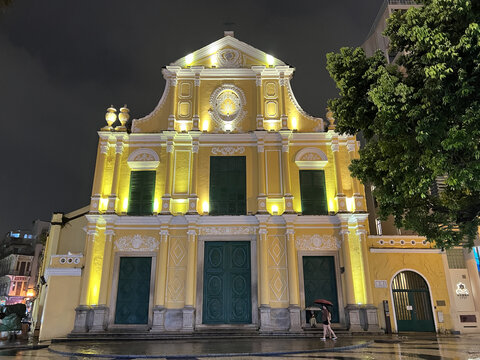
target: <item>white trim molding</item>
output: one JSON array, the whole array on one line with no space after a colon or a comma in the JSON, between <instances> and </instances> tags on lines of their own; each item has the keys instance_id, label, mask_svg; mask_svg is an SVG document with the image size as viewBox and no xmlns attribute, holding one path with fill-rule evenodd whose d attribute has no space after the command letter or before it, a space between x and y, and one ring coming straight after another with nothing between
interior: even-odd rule
<instances>
[{"instance_id":1,"label":"white trim molding","mask_svg":"<svg viewBox=\"0 0 480 360\"><path fill-rule=\"evenodd\" d=\"M132 152L129 156L127 162L129 166L132 170L155 170L158 166L160 162L158 154L154 150L147 148L141 148Z\"/></svg>"},{"instance_id":2,"label":"white trim molding","mask_svg":"<svg viewBox=\"0 0 480 360\"><path fill-rule=\"evenodd\" d=\"M295 158L295 162L299 169L306 170L311 170L324 169L328 162L328 159L325 153L321 150L317 148L311 147L307 147L297 152Z\"/></svg>"},{"instance_id":3,"label":"white trim molding","mask_svg":"<svg viewBox=\"0 0 480 360\"><path fill-rule=\"evenodd\" d=\"M52 268L50 267L45 270L44 275L48 281L48 277L53 276L81 276L81 269L79 268Z\"/></svg>"},{"instance_id":4,"label":"white trim molding","mask_svg":"<svg viewBox=\"0 0 480 360\"><path fill-rule=\"evenodd\" d=\"M433 254L441 254L443 253L441 249L425 249L419 248L415 249L407 248L409 249L401 248L370 248L370 252L373 253L412 253Z\"/></svg>"}]
</instances>

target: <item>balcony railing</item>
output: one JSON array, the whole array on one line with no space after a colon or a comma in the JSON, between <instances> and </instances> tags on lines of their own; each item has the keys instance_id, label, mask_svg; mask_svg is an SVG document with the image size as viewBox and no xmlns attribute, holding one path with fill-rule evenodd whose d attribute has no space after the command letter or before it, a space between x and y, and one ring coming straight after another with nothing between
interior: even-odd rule
<instances>
[{"instance_id":1,"label":"balcony railing","mask_svg":"<svg viewBox=\"0 0 480 360\"><path fill-rule=\"evenodd\" d=\"M388 0L388 4L391 5L417 5L419 4L415 1L411 0Z\"/></svg>"}]
</instances>

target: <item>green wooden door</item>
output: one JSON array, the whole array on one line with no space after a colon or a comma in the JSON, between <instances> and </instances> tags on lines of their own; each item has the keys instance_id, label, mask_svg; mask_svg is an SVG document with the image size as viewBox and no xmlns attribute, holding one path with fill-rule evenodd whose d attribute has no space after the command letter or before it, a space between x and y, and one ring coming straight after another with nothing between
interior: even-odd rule
<instances>
[{"instance_id":1,"label":"green wooden door","mask_svg":"<svg viewBox=\"0 0 480 360\"><path fill-rule=\"evenodd\" d=\"M332 314L332 322L339 322L337 287L335 271L334 256L303 256L304 287L305 293L305 307L313 306L316 299L324 299L333 303L333 308L329 307ZM321 312L316 312L317 322L321 323ZM309 321L311 313L307 312L307 322Z\"/></svg>"},{"instance_id":2,"label":"green wooden door","mask_svg":"<svg viewBox=\"0 0 480 360\"><path fill-rule=\"evenodd\" d=\"M210 215L246 215L246 158L242 156L212 156L210 159L210 188L209 186Z\"/></svg>"},{"instance_id":3,"label":"green wooden door","mask_svg":"<svg viewBox=\"0 0 480 360\"><path fill-rule=\"evenodd\" d=\"M299 170L300 180L300 187L301 197L302 213L305 215L328 215L328 210L326 194L325 179L325 175L323 170Z\"/></svg>"},{"instance_id":4,"label":"green wooden door","mask_svg":"<svg viewBox=\"0 0 480 360\"><path fill-rule=\"evenodd\" d=\"M250 242L245 241L233 242L222 242L211 241L205 242L204 265L203 315L203 324L247 324L251 323L251 276L250 253Z\"/></svg>"},{"instance_id":5,"label":"green wooden door","mask_svg":"<svg viewBox=\"0 0 480 360\"><path fill-rule=\"evenodd\" d=\"M139 216L152 215L153 211L154 201L155 187L156 171L132 171L130 179L130 190L128 208L128 215Z\"/></svg>"},{"instance_id":6,"label":"green wooden door","mask_svg":"<svg viewBox=\"0 0 480 360\"><path fill-rule=\"evenodd\" d=\"M424 279L416 273L411 271L405 271L398 274L394 279L392 283L392 290L398 331L407 331L434 332L435 328L428 287Z\"/></svg>"},{"instance_id":7,"label":"green wooden door","mask_svg":"<svg viewBox=\"0 0 480 360\"><path fill-rule=\"evenodd\" d=\"M149 306L150 291L151 269L152 257L120 257L120 264L117 297L116 301L115 324L148 324Z\"/></svg>"}]
</instances>

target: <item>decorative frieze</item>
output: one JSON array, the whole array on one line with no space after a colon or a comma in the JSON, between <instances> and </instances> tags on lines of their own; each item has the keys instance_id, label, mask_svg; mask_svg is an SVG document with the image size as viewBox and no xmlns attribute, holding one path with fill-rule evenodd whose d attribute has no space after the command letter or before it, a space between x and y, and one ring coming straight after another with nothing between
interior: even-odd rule
<instances>
[{"instance_id":1,"label":"decorative frieze","mask_svg":"<svg viewBox=\"0 0 480 360\"><path fill-rule=\"evenodd\" d=\"M159 245L159 241L153 237L144 236L138 234L131 236L125 236L118 239L114 242L116 250L121 251L154 251L158 250Z\"/></svg>"},{"instance_id":2,"label":"decorative frieze","mask_svg":"<svg viewBox=\"0 0 480 360\"><path fill-rule=\"evenodd\" d=\"M219 155L230 156L237 154L243 154L245 151L245 147L241 146L237 147L229 146L226 146L222 147L214 147L211 149L211 153L215 155Z\"/></svg>"},{"instance_id":3,"label":"decorative frieze","mask_svg":"<svg viewBox=\"0 0 480 360\"><path fill-rule=\"evenodd\" d=\"M200 228L200 235L256 235L256 229L251 226L210 226L208 227L204 227Z\"/></svg>"},{"instance_id":4,"label":"decorative frieze","mask_svg":"<svg viewBox=\"0 0 480 360\"><path fill-rule=\"evenodd\" d=\"M321 235L316 234L312 235L305 235L297 236L295 240L297 250L337 250L341 248L341 243L335 236L329 235Z\"/></svg>"}]
</instances>

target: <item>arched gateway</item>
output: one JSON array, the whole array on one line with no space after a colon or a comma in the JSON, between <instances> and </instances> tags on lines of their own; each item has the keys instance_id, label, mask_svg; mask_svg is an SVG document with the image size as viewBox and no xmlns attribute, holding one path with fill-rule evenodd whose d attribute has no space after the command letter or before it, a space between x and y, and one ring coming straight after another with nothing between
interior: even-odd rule
<instances>
[{"instance_id":1,"label":"arched gateway","mask_svg":"<svg viewBox=\"0 0 480 360\"><path fill-rule=\"evenodd\" d=\"M396 275L392 282L392 292L398 331L411 331L434 332L435 328L428 285L422 276L412 271L403 271Z\"/></svg>"}]
</instances>

